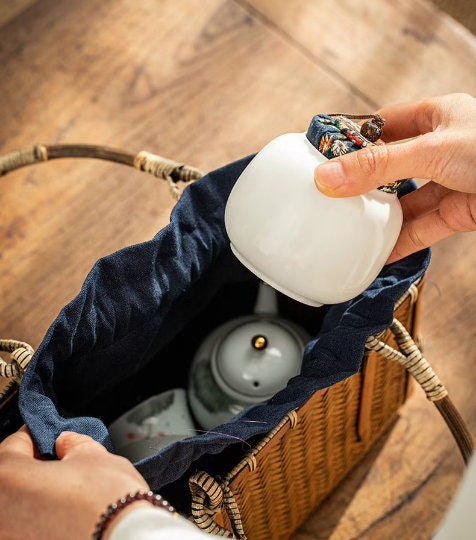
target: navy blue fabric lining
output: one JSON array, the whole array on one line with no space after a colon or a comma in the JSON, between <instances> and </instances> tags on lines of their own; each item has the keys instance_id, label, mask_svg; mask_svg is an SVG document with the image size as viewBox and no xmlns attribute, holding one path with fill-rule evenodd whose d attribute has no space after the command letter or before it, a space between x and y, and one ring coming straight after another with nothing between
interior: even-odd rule
<instances>
[{"instance_id":1,"label":"navy blue fabric lining","mask_svg":"<svg viewBox=\"0 0 476 540\"><path fill-rule=\"evenodd\" d=\"M51 326L34 356L21 385L19 397L20 412L43 456L55 458L54 441L63 430L86 433L113 451L104 421L93 414L84 414L90 403L100 400L103 393L112 390L152 362L160 362L160 353L218 292L223 285L255 279L232 255L224 225L224 209L231 189L252 155L210 173L187 188L172 212L170 223L149 241L126 248L101 259L94 265L77 297L64 308ZM302 372L268 402L252 406L215 430L183 440L136 464L153 489L158 490L180 478L199 458L223 452L240 439L248 440L269 432L291 410L304 404L315 391L332 385L356 373L360 367L367 338L384 330L392 321L395 301L425 272L430 260L430 250L425 250L384 268L376 280L363 294L349 302L329 307L320 330L307 345L303 360ZM401 190L414 189L408 182Z\"/></svg>"}]
</instances>

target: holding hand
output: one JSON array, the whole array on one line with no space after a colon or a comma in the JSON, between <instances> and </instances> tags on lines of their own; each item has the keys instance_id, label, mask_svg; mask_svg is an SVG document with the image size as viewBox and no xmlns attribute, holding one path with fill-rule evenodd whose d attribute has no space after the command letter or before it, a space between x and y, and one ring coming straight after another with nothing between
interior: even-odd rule
<instances>
[{"instance_id":1,"label":"holding hand","mask_svg":"<svg viewBox=\"0 0 476 540\"><path fill-rule=\"evenodd\" d=\"M90 538L96 523L109 504L132 491L149 489L147 483L128 460L110 453L101 445L88 436L67 432L60 435L56 442L56 451L60 461L43 461L36 456L34 444L26 428L22 428L17 432L7 437L0 446L0 539L5 540L57 540L82 540ZM130 509L142 505L149 507L149 503L141 501L131 504ZM122 517L129 508L120 513Z\"/></svg>"},{"instance_id":2,"label":"holding hand","mask_svg":"<svg viewBox=\"0 0 476 540\"><path fill-rule=\"evenodd\" d=\"M327 196L338 197L358 195L390 182L410 177L431 180L420 188L401 198L404 220L400 236L387 262L393 262L433 244L455 233L476 231L476 98L466 94L451 94L418 102L389 106L377 111L385 120L383 140L390 144L370 145L358 151L336 158L315 168L315 180L317 188Z\"/></svg>"}]
</instances>

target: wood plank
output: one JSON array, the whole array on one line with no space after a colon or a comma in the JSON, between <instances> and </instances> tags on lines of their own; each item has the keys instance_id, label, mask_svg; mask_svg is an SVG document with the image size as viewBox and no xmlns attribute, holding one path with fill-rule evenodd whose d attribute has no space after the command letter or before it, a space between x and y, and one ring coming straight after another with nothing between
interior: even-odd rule
<instances>
[{"instance_id":1,"label":"wood plank","mask_svg":"<svg viewBox=\"0 0 476 540\"><path fill-rule=\"evenodd\" d=\"M0 7L0 26L4 25L14 18L21 15L29 6L33 4L37 0L4 0Z\"/></svg>"},{"instance_id":2,"label":"wood plank","mask_svg":"<svg viewBox=\"0 0 476 540\"><path fill-rule=\"evenodd\" d=\"M472 0L432 0L432 3L448 15L459 22L467 28L474 34L476 34L476 14Z\"/></svg>"},{"instance_id":3,"label":"wood plank","mask_svg":"<svg viewBox=\"0 0 476 540\"><path fill-rule=\"evenodd\" d=\"M365 3L346 0L335 2L297 0L290 2L283 0L237 0L296 48L305 50L318 65L350 84L357 95L362 95L377 105L387 104L454 92L476 93L476 73L474 69L476 58L476 44L473 34L446 14L435 9L432 3L424 0L405 0L397 2L386 0Z\"/></svg>"}]
</instances>

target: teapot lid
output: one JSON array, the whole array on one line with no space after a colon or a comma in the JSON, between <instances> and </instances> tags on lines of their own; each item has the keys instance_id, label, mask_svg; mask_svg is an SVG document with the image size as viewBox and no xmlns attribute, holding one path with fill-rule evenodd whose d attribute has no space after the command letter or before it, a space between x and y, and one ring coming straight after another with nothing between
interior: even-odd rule
<instances>
[{"instance_id":1,"label":"teapot lid","mask_svg":"<svg viewBox=\"0 0 476 540\"><path fill-rule=\"evenodd\" d=\"M216 345L212 355L211 368L217 383L225 393L237 399L252 403L261 401L272 397L275 393L284 388L290 378L299 374L302 361L302 356L304 348L304 341L289 323L280 319L264 318L259 317L231 329Z\"/></svg>"}]
</instances>

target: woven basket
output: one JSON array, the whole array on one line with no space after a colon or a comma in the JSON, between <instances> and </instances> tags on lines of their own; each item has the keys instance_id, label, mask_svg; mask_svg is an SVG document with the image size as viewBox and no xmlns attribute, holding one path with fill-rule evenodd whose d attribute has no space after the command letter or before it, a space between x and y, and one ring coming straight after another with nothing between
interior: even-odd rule
<instances>
[{"instance_id":1,"label":"woven basket","mask_svg":"<svg viewBox=\"0 0 476 540\"><path fill-rule=\"evenodd\" d=\"M426 388L427 397L434 402L453 433L466 464L473 451L471 437L437 377L424 358L412 337L418 335L419 308L421 304L420 293L424 284L420 283L412 286L396 305L394 323L380 338L370 338L361 370L353 376L329 388L316 392L304 406L286 416L282 422L221 479L213 477L205 472L198 472L191 477L189 483L193 495L192 516L198 526L213 534L250 540L281 539L289 538L311 513L332 491L367 453L382 434L395 419L399 408L406 400L413 386L411 374Z\"/></svg>"},{"instance_id":2,"label":"woven basket","mask_svg":"<svg viewBox=\"0 0 476 540\"><path fill-rule=\"evenodd\" d=\"M365 455L394 420L399 408L406 400L412 387L412 377L424 390L429 400L434 402L449 427L466 463L473 453L473 444L468 431L449 398L445 388L425 359L417 345L419 313L423 281L412 285L396 305L394 323L381 335L369 338L361 369L357 374L329 388L315 392L305 405L285 416L279 424L250 450L241 456L237 464L215 477L204 471L195 472L188 480L192 498L191 517L198 527L214 535L254 540L288 538ZM143 151L136 156L115 149L84 145L40 145L0 157L0 175L21 167L55 158L70 157L83 157L104 159L135 167L168 181L173 198L178 199L181 193L177 185L179 181L193 181L203 174L196 169ZM7 384L0 387L0 410L16 397L21 378L34 351L28 344L13 340L0 340L0 350L10 353L8 360L0 358L0 376L8 380Z\"/></svg>"},{"instance_id":3,"label":"woven basket","mask_svg":"<svg viewBox=\"0 0 476 540\"><path fill-rule=\"evenodd\" d=\"M228 536L246 537L251 540L288 538L364 456L395 418L399 408L405 401L412 387L408 371L398 363L384 360L379 352L368 350L361 370L355 375L329 388L316 392L304 406L285 417L279 425L241 460L221 481L201 471L190 478L190 486L193 494L192 513L197 525L212 533ZM413 285L399 304L395 316L413 335L417 333L418 313L421 285ZM381 342L393 348L397 346L393 332L389 328L381 338Z\"/></svg>"}]
</instances>

